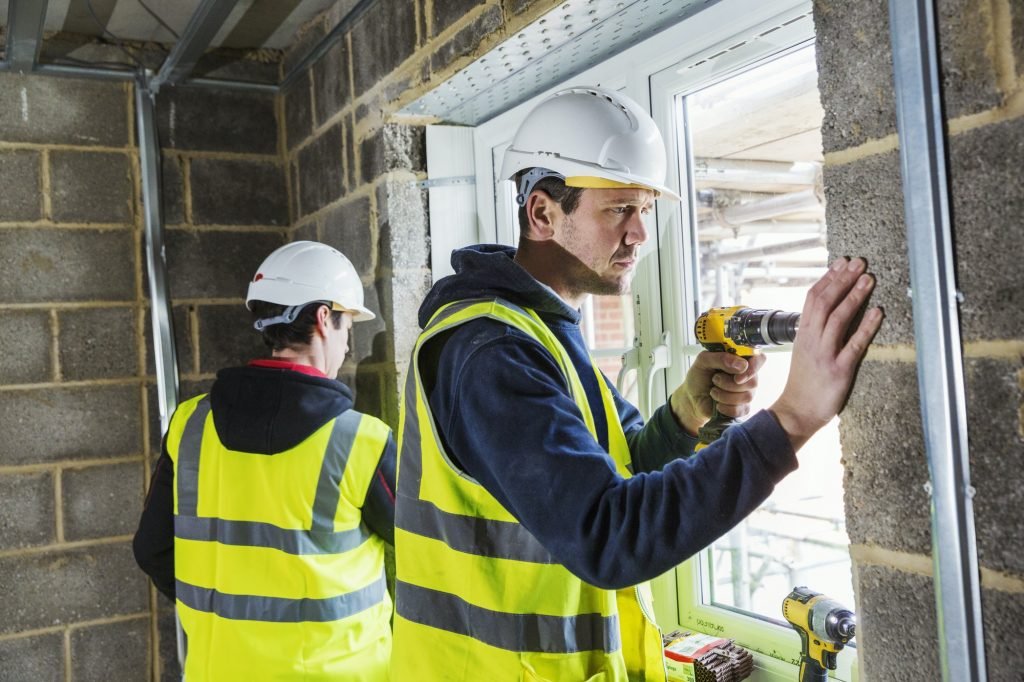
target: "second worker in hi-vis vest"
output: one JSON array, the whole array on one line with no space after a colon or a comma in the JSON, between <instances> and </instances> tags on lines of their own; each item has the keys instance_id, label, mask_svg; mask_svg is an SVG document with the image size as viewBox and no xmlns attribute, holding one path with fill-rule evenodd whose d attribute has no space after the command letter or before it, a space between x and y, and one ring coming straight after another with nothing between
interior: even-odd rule
<instances>
[{"instance_id":1,"label":"second worker in hi-vis vest","mask_svg":"<svg viewBox=\"0 0 1024 682\"><path fill-rule=\"evenodd\" d=\"M661 636L654 622L646 582L690 557L734 526L768 497L775 484L797 467L796 451L838 412L849 391L857 365L882 321L881 310L871 309L854 325L873 284L862 260L839 258L807 295L787 386L779 400L694 455L695 433L711 416L713 399L728 416L743 416L748 409L763 355L746 360L724 353L700 353L684 382L646 424L594 365L580 329L580 307L586 295L618 295L628 292L640 245L649 237L644 218L658 198L679 200L665 183L666 155L662 138L648 112L620 93L582 86L561 91L541 102L524 120L505 155L502 176L517 183L520 232L518 249L487 244L458 250L451 259L456 273L437 282L419 311L423 331L415 345L402 407L396 523L396 606L392 676L395 681L580 682L665 681Z\"/></svg>"},{"instance_id":2,"label":"second worker in hi-vis vest","mask_svg":"<svg viewBox=\"0 0 1024 682\"><path fill-rule=\"evenodd\" d=\"M220 371L209 393L181 403L172 417L134 543L136 559L162 593L174 600L185 638L185 679L189 682L276 680L382 682L388 679L392 606L384 576L384 545L393 542L395 449L390 429L379 419L354 411L350 389L335 378L347 354L352 322L375 318L364 304L359 276L344 254L324 244L301 241L287 244L267 257L249 285L247 304L273 357Z\"/></svg>"}]
</instances>

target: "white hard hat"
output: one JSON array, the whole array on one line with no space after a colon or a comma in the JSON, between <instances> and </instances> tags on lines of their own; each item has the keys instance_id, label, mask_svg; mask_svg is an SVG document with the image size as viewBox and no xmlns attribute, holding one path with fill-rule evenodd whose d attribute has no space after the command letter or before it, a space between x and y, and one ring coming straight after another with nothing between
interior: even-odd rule
<instances>
[{"instance_id":1,"label":"white hard hat","mask_svg":"<svg viewBox=\"0 0 1024 682\"><path fill-rule=\"evenodd\" d=\"M666 152L662 136L651 116L634 101L621 93L596 87L572 87L555 93L536 106L521 124L504 156L501 177L510 179L523 169L536 168L547 169L564 178L567 186L588 188L637 187L653 190L657 194L677 201L681 198L664 184L667 166ZM540 175L535 174L519 188L522 204Z\"/></svg>"},{"instance_id":2,"label":"white hard hat","mask_svg":"<svg viewBox=\"0 0 1024 682\"><path fill-rule=\"evenodd\" d=\"M325 244L309 241L295 241L278 248L263 261L249 285L246 300L247 308L254 299L295 308L289 320L284 316L258 322L257 329L279 322L291 322L306 303L322 301L334 304L334 309L342 309L354 313L353 321L373 320L375 315L364 306L363 288L358 274L349 260L339 251Z\"/></svg>"}]
</instances>

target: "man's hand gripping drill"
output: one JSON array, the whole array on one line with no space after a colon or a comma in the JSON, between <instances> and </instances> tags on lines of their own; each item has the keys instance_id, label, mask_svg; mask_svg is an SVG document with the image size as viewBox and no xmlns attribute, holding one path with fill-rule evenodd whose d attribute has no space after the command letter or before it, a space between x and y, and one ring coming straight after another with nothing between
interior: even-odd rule
<instances>
[{"instance_id":1,"label":"man's hand gripping drill","mask_svg":"<svg viewBox=\"0 0 1024 682\"><path fill-rule=\"evenodd\" d=\"M714 308L700 315L695 325L695 332L698 342L708 351L729 353L748 359L754 356L756 349L772 345L791 343L795 338L799 321L799 314L775 310L755 309L739 306L727 308ZM699 450L716 440L726 428L736 421L734 417L722 413L715 403L711 417L698 432L699 440L695 450Z\"/></svg>"},{"instance_id":2,"label":"man's hand gripping drill","mask_svg":"<svg viewBox=\"0 0 1024 682\"><path fill-rule=\"evenodd\" d=\"M809 291L799 318L799 334L795 340L790 371L785 389L777 401L769 408L789 437L794 450L798 450L813 434L837 414L848 396L857 368L883 319L881 308L870 308L856 325L852 324L864 306L874 285L874 278L866 272L866 263L861 259L839 258L833 262L829 270ZM698 355L685 380L670 397L670 405L678 421L688 432L696 434L716 412L727 417L741 417L747 413L757 384L756 375L764 361L764 355L754 354L744 358L735 353L706 351ZM784 314L776 322L795 322L791 314ZM779 335L784 338L783 326L776 326Z\"/></svg>"}]
</instances>

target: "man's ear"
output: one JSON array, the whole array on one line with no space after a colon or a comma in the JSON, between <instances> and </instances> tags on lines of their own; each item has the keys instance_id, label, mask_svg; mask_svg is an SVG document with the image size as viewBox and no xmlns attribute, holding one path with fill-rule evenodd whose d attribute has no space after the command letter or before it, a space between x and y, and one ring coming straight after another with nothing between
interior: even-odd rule
<instances>
[{"instance_id":1,"label":"man's ear","mask_svg":"<svg viewBox=\"0 0 1024 682\"><path fill-rule=\"evenodd\" d=\"M527 199L526 207L526 213L529 224L529 234L524 236L532 240L539 241L551 240L555 233L555 227L562 216L562 210L558 203L546 192L542 190L534 190Z\"/></svg>"},{"instance_id":2,"label":"man's ear","mask_svg":"<svg viewBox=\"0 0 1024 682\"><path fill-rule=\"evenodd\" d=\"M316 330L319 335L326 338L327 334L327 328L330 323L331 309L326 305L321 305L318 306L316 314Z\"/></svg>"}]
</instances>

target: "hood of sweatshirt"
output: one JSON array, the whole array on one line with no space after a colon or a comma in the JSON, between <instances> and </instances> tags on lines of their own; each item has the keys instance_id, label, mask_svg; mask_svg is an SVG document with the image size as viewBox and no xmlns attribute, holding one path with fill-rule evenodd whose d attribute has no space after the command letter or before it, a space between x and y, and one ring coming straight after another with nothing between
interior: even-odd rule
<instances>
[{"instance_id":1,"label":"hood of sweatshirt","mask_svg":"<svg viewBox=\"0 0 1024 682\"><path fill-rule=\"evenodd\" d=\"M248 453L273 454L285 451L299 444L327 422L353 406L352 391L340 381L310 375L287 369L249 366L224 369L219 372L210 392L211 408L218 437L227 448Z\"/></svg>"},{"instance_id":2,"label":"hood of sweatshirt","mask_svg":"<svg viewBox=\"0 0 1024 682\"><path fill-rule=\"evenodd\" d=\"M447 303L459 300L500 297L516 305L531 308L550 321L560 320L574 325L579 322L580 312L570 306L551 289L534 278L513 260L517 249L512 247L492 244L482 244L459 249L452 253L451 262L456 274L444 277L433 286L419 309L419 324L423 329L436 311Z\"/></svg>"}]
</instances>

